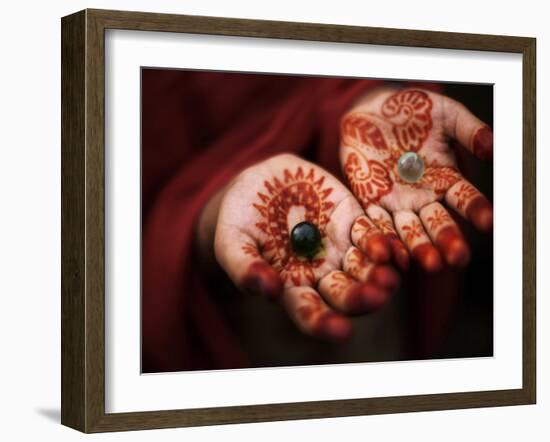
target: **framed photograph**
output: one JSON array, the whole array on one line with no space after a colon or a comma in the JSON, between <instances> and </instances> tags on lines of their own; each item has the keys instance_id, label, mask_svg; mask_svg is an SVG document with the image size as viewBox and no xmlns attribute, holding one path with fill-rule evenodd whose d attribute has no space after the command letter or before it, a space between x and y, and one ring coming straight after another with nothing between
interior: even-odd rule
<instances>
[{"instance_id":1,"label":"framed photograph","mask_svg":"<svg viewBox=\"0 0 550 442\"><path fill-rule=\"evenodd\" d=\"M535 38L515 37L84 9L62 19L62 423L83 433L528 404L536 401L535 298L536 263Z\"/></svg>"}]
</instances>

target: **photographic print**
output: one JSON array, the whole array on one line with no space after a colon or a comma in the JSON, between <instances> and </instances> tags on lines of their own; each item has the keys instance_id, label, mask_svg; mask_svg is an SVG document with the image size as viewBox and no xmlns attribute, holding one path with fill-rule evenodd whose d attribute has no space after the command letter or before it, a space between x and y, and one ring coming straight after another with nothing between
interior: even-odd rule
<instances>
[{"instance_id":1,"label":"photographic print","mask_svg":"<svg viewBox=\"0 0 550 442\"><path fill-rule=\"evenodd\" d=\"M520 37L87 9L62 18L62 159L61 163L62 299L61 311L62 423L85 433L530 404L536 402L536 151L536 39Z\"/></svg>"},{"instance_id":2,"label":"photographic print","mask_svg":"<svg viewBox=\"0 0 550 442\"><path fill-rule=\"evenodd\" d=\"M240 369L493 356L493 85L356 78L152 68L141 68L141 263L142 275L141 326L142 373Z\"/></svg>"}]
</instances>

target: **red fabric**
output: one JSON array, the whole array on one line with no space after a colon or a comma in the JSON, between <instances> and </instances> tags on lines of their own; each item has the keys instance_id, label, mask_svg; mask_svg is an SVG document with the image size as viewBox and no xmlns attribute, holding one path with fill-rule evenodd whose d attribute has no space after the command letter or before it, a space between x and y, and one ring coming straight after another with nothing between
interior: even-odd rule
<instances>
[{"instance_id":1,"label":"red fabric","mask_svg":"<svg viewBox=\"0 0 550 442\"><path fill-rule=\"evenodd\" d=\"M246 366L246 358L232 334L196 267L193 247L194 225L201 210L211 196L241 170L251 164L282 152L294 152L318 164L337 176L341 177L338 161L338 126L341 115L359 95L380 82L375 80L335 79L331 78L195 72L188 71L145 69L142 73L142 294L142 366L144 372L175 371L188 369L235 368Z\"/></svg>"}]
</instances>

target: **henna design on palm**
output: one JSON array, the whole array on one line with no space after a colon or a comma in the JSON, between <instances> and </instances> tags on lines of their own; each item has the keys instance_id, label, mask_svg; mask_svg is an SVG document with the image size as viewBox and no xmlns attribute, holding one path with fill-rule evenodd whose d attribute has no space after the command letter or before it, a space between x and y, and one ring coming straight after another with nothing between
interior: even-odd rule
<instances>
[{"instance_id":1,"label":"henna design on palm","mask_svg":"<svg viewBox=\"0 0 550 442\"><path fill-rule=\"evenodd\" d=\"M382 232L366 217L359 203L342 183L322 169L293 155L285 154L271 158L244 171L229 185L222 199L218 216L214 246L217 260L236 285L247 291L281 301L291 318L304 333L330 339L345 339L351 334L351 324L345 316L372 312L381 307L387 300L398 281L396 272L386 264L390 257L389 247ZM299 256L293 249L290 239L290 233L294 225L307 220L316 226L321 236L321 247L312 257Z\"/></svg>"},{"instance_id":2,"label":"henna design on palm","mask_svg":"<svg viewBox=\"0 0 550 442\"><path fill-rule=\"evenodd\" d=\"M439 202L443 200L460 214L468 219L480 230L489 231L492 226L492 207L485 197L463 177L457 167L454 153L448 144L448 138L455 138L479 158L492 159L492 134L489 128L460 104L442 95L418 89L403 89L382 88L366 97L341 120L341 164L352 191L374 223L389 239L396 262L406 268L405 250L414 256L425 269L435 271L440 269L444 261L457 266L464 266L469 260L469 249L457 225ZM425 168L422 177L414 183L407 182L401 178L397 168L398 161L405 152L415 152L422 158ZM396 243L398 237L405 246Z\"/></svg>"},{"instance_id":3,"label":"henna design on palm","mask_svg":"<svg viewBox=\"0 0 550 442\"><path fill-rule=\"evenodd\" d=\"M428 137L432 128L432 120L431 116L432 102L427 93L422 91L421 90L407 90L393 94L382 104L381 114L392 124L392 131L401 149L407 151L418 151Z\"/></svg>"},{"instance_id":4,"label":"henna design on palm","mask_svg":"<svg viewBox=\"0 0 550 442\"><path fill-rule=\"evenodd\" d=\"M268 261L281 275L284 283L291 281L293 285L313 285L315 281L314 269L320 267L324 262L322 255L318 255L311 259L306 259L299 256L292 250L290 243L290 234L288 220L292 208L303 209L303 220L313 223L320 230L322 240L326 238L326 228L334 203L328 199L333 189L329 187L324 187L325 176L315 177L315 169L311 168L306 175L299 165L294 174L286 167L283 172L284 176L282 180L276 177L271 180L264 181L265 192L257 192L260 202L252 204L261 215L261 220L255 224L269 239L263 244L262 252Z\"/></svg>"}]
</instances>

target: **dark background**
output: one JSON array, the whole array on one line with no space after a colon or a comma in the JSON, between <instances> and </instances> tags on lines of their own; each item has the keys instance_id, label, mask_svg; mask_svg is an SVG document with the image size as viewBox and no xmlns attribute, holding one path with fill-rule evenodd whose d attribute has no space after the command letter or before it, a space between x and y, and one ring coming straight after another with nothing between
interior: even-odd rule
<instances>
[{"instance_id":1,"label":"dark background","mask_svg":"<svg viewBox=\"0 0 550 442\"><path fill-rule=\"evenodd\" d=\"M455 320L452 322L448 339L439 355L441 357L472 357L493 355L493 235L478 234L468 223L461 222L461 227L469 240L472 248L472 260L464 275L464 283L463 298L457 309ZM444 84L444 92L449 96L461 102L480 119L493 128L493 85L451 84ZM458 147L460 165L461 169L465 174L492 203L493 200L493 165L477 161Z\"/></svg>"}]
</instances>

